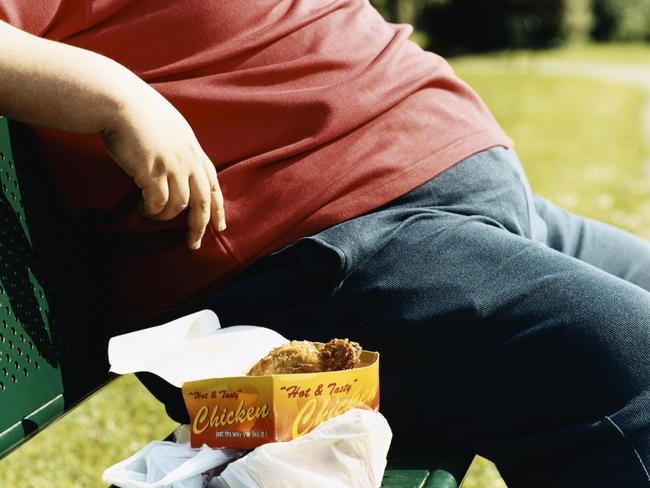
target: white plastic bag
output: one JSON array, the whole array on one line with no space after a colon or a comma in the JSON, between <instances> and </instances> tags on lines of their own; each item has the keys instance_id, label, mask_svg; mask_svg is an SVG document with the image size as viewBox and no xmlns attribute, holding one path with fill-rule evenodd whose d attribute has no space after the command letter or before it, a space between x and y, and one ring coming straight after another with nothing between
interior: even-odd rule
<instances>
[{"instance_id":1,"label":"white plastic bag","mask_svg":"<svg viewBox=\"0 0 650 488\"><path fill-rule=\"evenodd\" d=\"M201 449L191 449L189 444L181 444L165 441L153 441L130 457L121 462L114 465L104 471L103 480L122 488L200 488L207 485L207 476L201 475L240 456L244 452L237 450L220 450L212 449L204 445Z\"/></svg>"},{"instance_id":2,"label":"white plastic bag","mask_svg":"<svg viewBox=\"0 0 650 488\"><path fill-rule=\"evenodd\" d=\"M230 464L219 477L212 480L210 488L294 488L298 487L321 488L379 488L386 465L386 458L392 437L392 433L386 419L380 414L369 410L353 409L324 423L310 433L288 442L271 443L260 446L244 457Z\"/></svg>"}]
</instances>

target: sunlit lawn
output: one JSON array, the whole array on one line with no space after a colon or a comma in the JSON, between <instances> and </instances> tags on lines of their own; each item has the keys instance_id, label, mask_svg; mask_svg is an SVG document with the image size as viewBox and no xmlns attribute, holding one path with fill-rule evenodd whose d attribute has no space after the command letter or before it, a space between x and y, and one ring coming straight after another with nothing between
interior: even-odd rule
<instances>
[{"instance_id":1,"label":"sunlit lawn","mask_svg":"<svg viewBox=\"0 0 650 488\"><path fill-rule=\"evenodd\" d=\"M462 60L502 60L507 59L512 60L531 59L542 60L547 59L561 61L600 62L615 63L650 64L650 44L646 43L587 43L585 44L574 44L550 50L524 50L512 51L506 50L486 55L464 56ZM421 43L426 43L425 39L421 33L414 33L414 40Z\"/></svg>"},{"instance_id":2,"label":"sunlit lawn","mask_svg":"<svg viewBox=\"0 0 650 488\"><path fill-rule=\"evenodd\" d=\"M146 391L133 376L126 376L111 383L68 415L49 427L45 431L0 462L0 487L5 488L85 488L108 487L100 479L105 468L127 457L151 440L165 438L176 425L167 418L162 407Z\"/></svg>"},{"instance_id":3,"label":"sunlit lawn","mask_svg":"<svg viewBox=\"0 0 650 488\"><path fill-rule=\"evenodd\" d=\"M512 138L535 191L572 211L620 225L632 231L650 236L650 214L647 210L650 202L650 171L645 162L648 156L648 147L644 140L641 117L648 96L640 90L625 86L578 78L561 78L514 72L472 72L472 62L459 62L457 72L480 93L496 117Z\"/></svg>"},{"instance_id":4,"label":"sunlit lawn","mask_svg":"<svg viewBox=\"0 0 650 488\"><path fill-rule=\"evenodd\" d=\"M640 121L645 95L636 89L607 83L570 78L544 77L506 66L492 72L474 68L498 57L468 58L452 62L459 74L477 89L502 125L515 141L517 149L531 180L534 190L574 211L619 224L650 238L650 177L646 162L648 156ZM104 468L126 457L151 440L165 437L175 425L166 418L163 410L131 376L117 380L65 418L0 462L0 486L23 488L55 488L102 487L101 474ZM617 55L620 49L587 46L568 52L543 55L563 59L634 60L650 59L650 49L638 45L627 54ZM465 488L505 487L492 464L477 458L466 481Z\"/></svg>"}]
</instances>

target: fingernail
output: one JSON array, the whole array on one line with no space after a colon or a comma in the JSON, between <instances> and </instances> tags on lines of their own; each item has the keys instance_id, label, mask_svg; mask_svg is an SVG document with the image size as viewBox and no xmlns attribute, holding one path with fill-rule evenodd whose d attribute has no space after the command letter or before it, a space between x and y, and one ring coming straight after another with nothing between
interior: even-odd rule
<instances>
[{"instance_id":1,"label":"fingernail","mask_svg":"<svg viewBox=\"0 0 650 488\"><path fill-rule=\"evenodd\" d=\"M193 250L197 250L199 249L201 245L201 240L197 241L192 244L192 248Z\"/></svg>"},{"instance_id":2,"label":"fingernail","mask_svg":"<svg viewBox=\"0 0 650 488\"><path fill-rule=\"evenodd\" d=\"M226 230L227 226L224 220L218 224L218 231L221 231L219 232Z\"/></svg>"}]
</instances>

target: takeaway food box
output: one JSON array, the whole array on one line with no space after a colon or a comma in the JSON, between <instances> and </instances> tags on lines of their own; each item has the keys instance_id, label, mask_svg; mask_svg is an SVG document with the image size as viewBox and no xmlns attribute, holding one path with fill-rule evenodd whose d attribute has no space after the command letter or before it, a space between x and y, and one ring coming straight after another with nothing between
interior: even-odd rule
<instances>
[{"instance_id":1,"label":"takeaway food box","mask_svg":"<svg viewBox=\"0 0 650 488\"><path fill-rule=\"evenodd\" d=\"M357 368L339 371L261 376L245 376L250 368L273 348L289 341L274 331L260 327L238 326L221 329L218 319L213 312L205 310L162 325L114 337L109 343L109 359L112 371L121 374L144 371L154 373L181 390L191 421L191 447L199 447L204 444L219 448L252 448L268 442L290 440L308 432L323 422L352 408L365 408L377 410L379 405L379 353L364 350L361 354L361 363Z\"/></svg>"}]
</instances>

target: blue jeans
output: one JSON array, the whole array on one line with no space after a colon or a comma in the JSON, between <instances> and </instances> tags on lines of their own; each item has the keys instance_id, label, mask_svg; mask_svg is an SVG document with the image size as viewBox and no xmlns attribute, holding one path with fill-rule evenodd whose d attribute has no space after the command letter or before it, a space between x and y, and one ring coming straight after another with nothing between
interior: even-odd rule
<instances>
[{"instance_id":1,"label":"blue jeans","mask_svg":"<svg viewBox=\"0 0 650 488\"><path fill-rule=\"evenodd\" d=\"M225 325L247 323L270 327L293 339L328 340L333 337L348 337L381 354L382 409L396 433L395 442L413 446L449 443L493 459L509 486L596 487L650 487L650 291L650 245L611 226L572 215L532 194L514 151L496 147L466 159L419 188L377 210L302 239L256 263L232 283L194 306L215 309Z\"/></svg>"}]
</instances>

